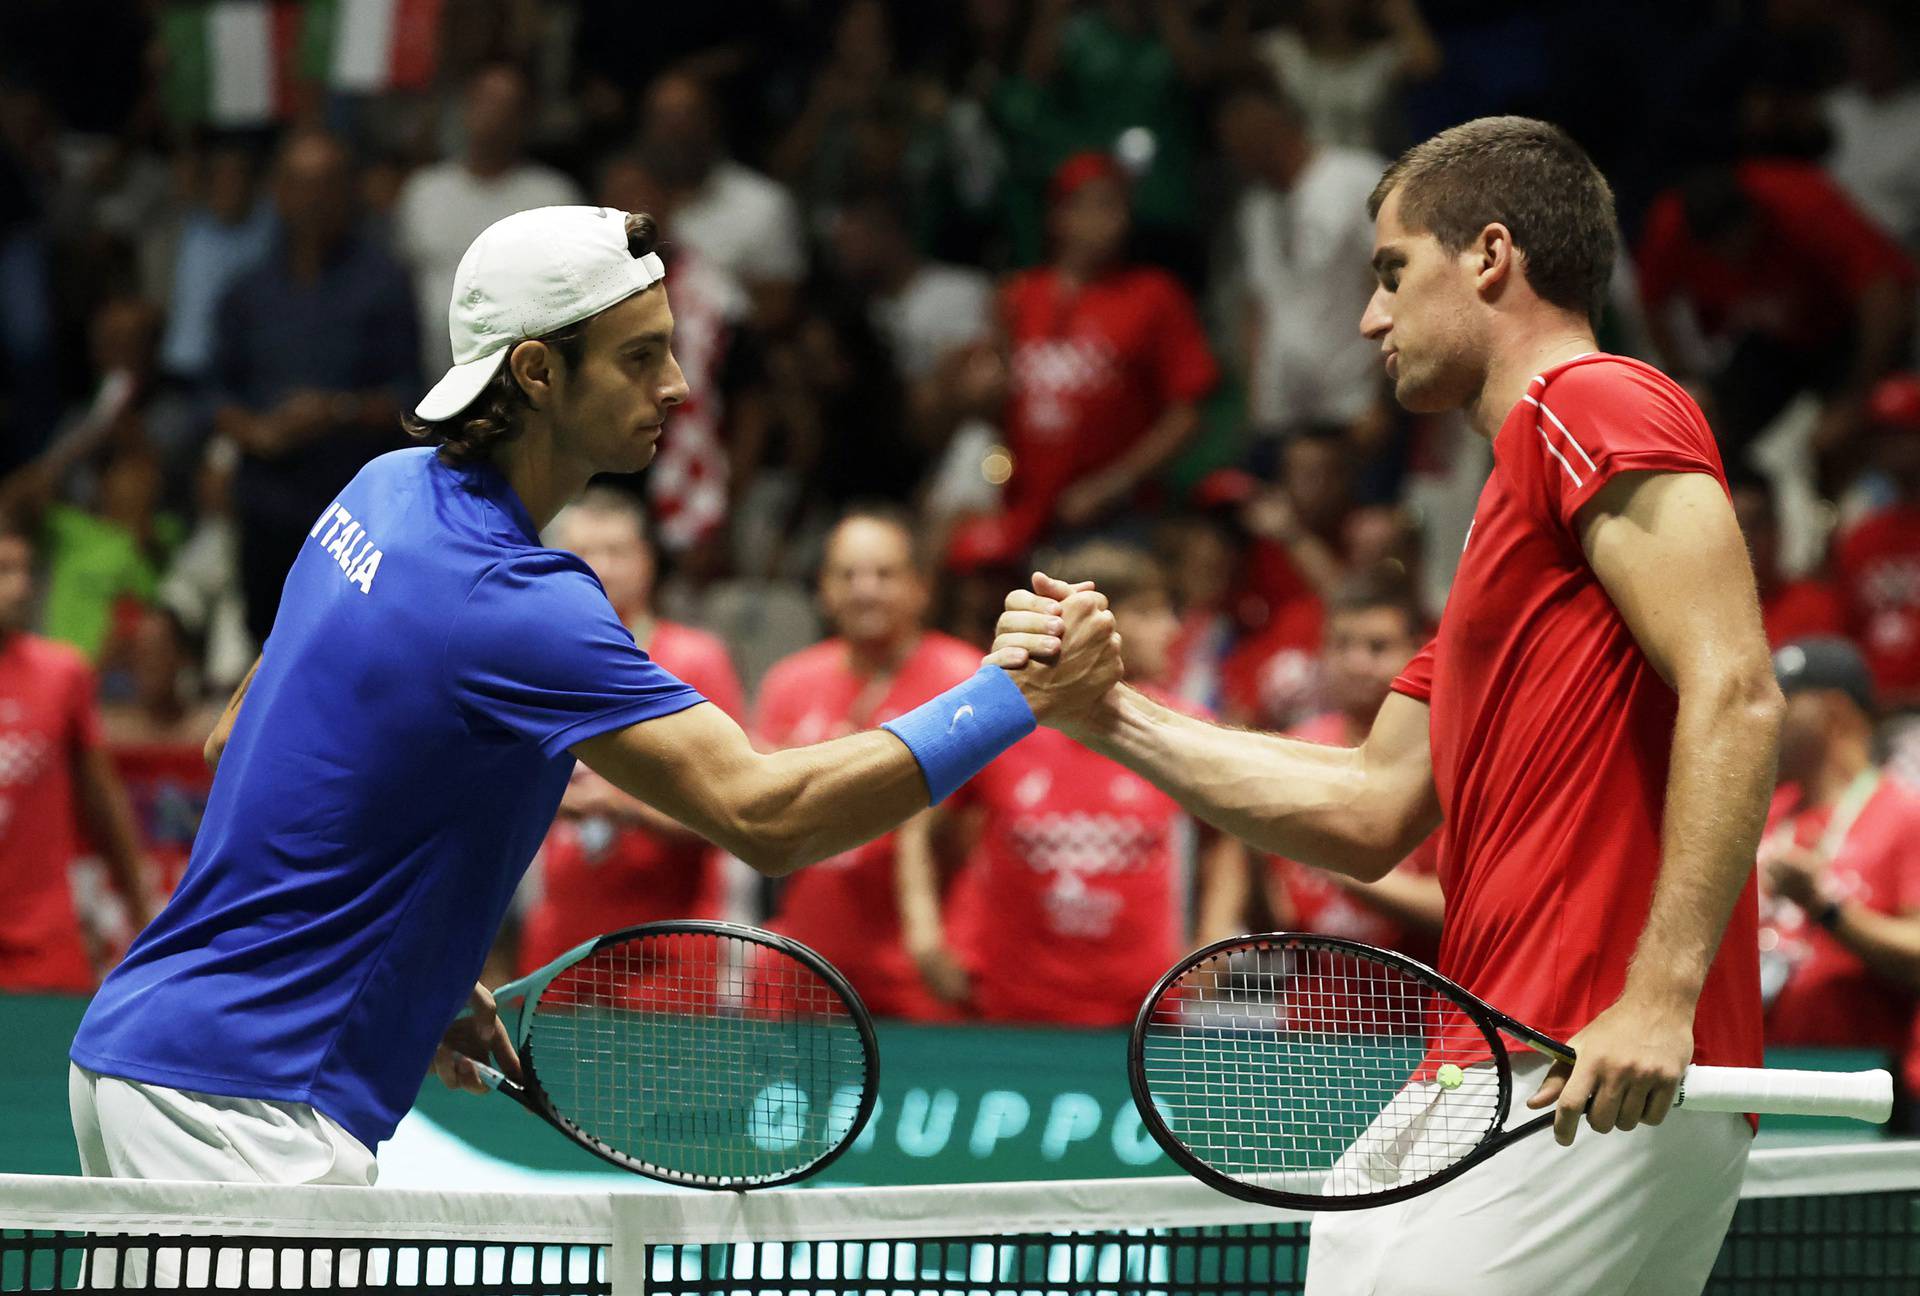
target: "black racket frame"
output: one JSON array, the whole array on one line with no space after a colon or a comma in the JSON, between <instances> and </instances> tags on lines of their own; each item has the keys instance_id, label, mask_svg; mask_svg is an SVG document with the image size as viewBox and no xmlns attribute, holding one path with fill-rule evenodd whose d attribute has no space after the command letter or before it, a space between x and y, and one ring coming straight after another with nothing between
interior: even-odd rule
<instances>
[{"instance_id":1,"label":"black racket frame","mask_svg":"<svg viewBox=\"0 0 1920 1296\"><path fill-rule=\"evenodd\" d=\"M796 940L755 927L722 921L689 919L652 922L610 932L596 939L591 949L573 962L582 962L609 946L637 939L682 935L725 937L766 948L794 959L819 976L844 1002L861 1039L866 1061L866 1078L855 1117L842 1139L821 1157L783 1176L744 1182L672 1171L643 1162L606 1144L559 1113L540 1081L535 1051L529 1044L519 1057L524 1084L503 1078L497 1088L581 1147L619 1168L666 1183L715 1191L750 1191L798 1182L819 1173L843 1155L859 1137L872 1117L878 1096L880 1056L871 1013L847 978L818 952ZM527 1001L523 1011L530 1015L538 1010L538 995Z\"/></svg>"},{"instance_id":2,"label":"black racket frame","mask_svg":"<svg viewBox=\"0 0 1920 1296\"><path fill-rule=\"evenodd\" d=\"M1170 1158L1193 1177L1237 1199L1284 1208L1315 1211L1365 1209L1406 1200L1453 1180L1508 1145L1552 1124L1552 1110L1510 1129L1502 1129L1513 1097L1513 1075L1504 1035L1522 1039L1534 1050L1570 1062L1575 1054L1566 1043L1538 1031L1491 1007L1465 988L1421 962L1400 953L1348 939L1301 932L1280 932L1225 938L1190 953L1160 978L1141 1004L1129 1036L1128 1073L1133 1100L1145 1127ZM1371 959L1399 969L1451 1000L1486 1036L1497 1075L1498 1117L1472 1152L1444 1170L1407 1185L1355 1197L1336 1197L1286 1191L1237 1179L1210 1166L1180 1140L1155 1107L1145 1071L1145 1041L1163 995L1186 974L1204 963L1238 953L1271 950L1279 953L1304 948Z\"/></svg>"}]
</instances>

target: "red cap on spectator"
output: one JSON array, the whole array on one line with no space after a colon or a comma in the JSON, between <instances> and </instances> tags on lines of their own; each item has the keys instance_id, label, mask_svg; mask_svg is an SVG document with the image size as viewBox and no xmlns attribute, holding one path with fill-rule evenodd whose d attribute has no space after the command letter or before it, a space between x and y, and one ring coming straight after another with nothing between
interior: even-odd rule
<instances>
[{"instance_id":1,"label":"red cap on spectator","mask_svg":"<svg viewBox=\"0 0 1920 1296\"><path fill-rule=\"evenodd\" d=\"M1055 170L1049 184L1048 195L1049 205L1056 205L1089 183L1105 177L1125 185L1127 176L1116 160L1106 152L1086 151L1069 156Z\"/></svg>"},{"instance_id":2,"label":"red cap on spectator","mask_svg":"<svg viewBox=\"0 0 1920 1296\"><path fill-rule=\"evenodd\" d=\"M1192 503L1202 508L1236 507L1245 503L1264 488L1261 479L1239 468L1220 468L1208 473L1195 484L1191 493Z\"/></svg>"},{"instance_id":3,"label":"red cap on spectator","mask_svg":"<svg viewBox=\"0 0 1920 1296\"><path fill-rule=\"evenodd\" d=\"M1868 420L1871 425L1920 432L1920 373L1900 373L1885 378L1873 389L1868 402Z\"/></svg>"}]
</instances>

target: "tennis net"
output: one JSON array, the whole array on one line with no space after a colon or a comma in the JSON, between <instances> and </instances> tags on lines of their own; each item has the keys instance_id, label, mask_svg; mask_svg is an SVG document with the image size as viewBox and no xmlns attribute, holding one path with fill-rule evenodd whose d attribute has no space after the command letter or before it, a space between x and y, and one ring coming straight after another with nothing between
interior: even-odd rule
<instances>
[{"instance_id":1,"label":"tennis net","mask_svg":"<svg viewBox=\"0 0 1920 1296\"><path fill-rule=\"evenodd\" d=\"M0 1175L0 1290L245 1290L362 1288L450 1293L662 1293L695 1296L846 1296L885 1293L1046 1296L1258 1296L1301 1291L1310 1236L1307 1217L1229 1199L1185 1178L761 1192L749 1195L651 1192L485 1193L150 1183ZM1716 1296L1874 1296L1920 1292L1920 1142L1853 1147L1765 1149L1754 1154L1738 1212L1708 1290Z\"/></svg>"}]
</instances>

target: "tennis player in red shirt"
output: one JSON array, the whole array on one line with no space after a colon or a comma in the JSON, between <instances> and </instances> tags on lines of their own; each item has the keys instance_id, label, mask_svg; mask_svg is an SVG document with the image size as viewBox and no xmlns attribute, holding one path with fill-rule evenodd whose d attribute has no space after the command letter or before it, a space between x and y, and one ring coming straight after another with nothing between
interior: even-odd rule
<instances>
[{"instance_id":1,"label":"tennis player in red shirt","mask_svg":"<svg viewBox=\"0 0 1920 1296\"><path fill-rule=\"evenodd\" d=\"M718 917L724 905L723 855L703 838L614 785L582 764L573 773L557 820L537 858L538 893L522 923L517 953L519 974L532 971L590 937L618 927L673 918ZM745 719L744 693L724 643L715 635L654 616L652 605L655 559L643 508L634 496L599 485L562 510L548 529L549 543L577 554L598 578L623 625L651 658L739 722Z\"/></svg>"},{"instance_id":2,"label":"tennis player in red shirt","mask_svg":"<svg viewBox=\"0 0 1920 1296\"><path fill-rule=\"evenodd\" d=\"M139 930L155 910L129 805L106 751L95 706L93 673L79 652L25 630L32 605L32 544L26 533L0 514L0 897L0 990L91 993L99 979L75 907L70 870L79 851L82 824L95 843Z\"/></svg>"},{"instance_id":3,"label":"tennis player in red shirt","mask_svg":"<svg viewBox=\"0 0 1920 1296\"><path fill-rule=\"evenodd\" d=\"M785 658L770 669L759 690L758 739L772 748L802 747L883 723L938 695L976 672L979 650L947 635L922 628L930 594L918 567L913 526L908 517L878 509L857 510L841 520L828 539L820 577L820 602L836 636ZM902 943L895 879L895 834L890 834L826 860L785 880L770 927L815 948L850 979L871 1010L879 1015L920 1020L952 1020L956 1011L924 987Z\"/></svg>"},{"instance_id":4,"label":"tennis player in red shirt","mask_svg":"<svg viewBox=\"0 0 1920 1296\"><path fill-rule=\"evenodd\" d=\"M1439 872L1447 900L1438 967L1499 1008L1575 1044L1577 1065L1520 1060L1514 1083L1531 1108L1554 1107L1556 1140L1530 1139L1436 1190L1375 1210L1324 1215L1316 1222L1307 1289L1312 1295L1490 1291L1689 1292L1704 1284L1736 1201L1753 1130L1743 1117L1697 1113L1665 1122L1687 1064L1759 1065L1762 1056L1753 860L1772 784L1783 702L1772 674L1751 573L1710 429L1683 390L1652 367L1597 352L1592 323L1611 271L1616 239L1611 190L1585 153L1555 126L1507 116L1455 126L1402 155L1374 191L1376 290L1360 325L1379 344L1399 402L1414 412L1464 411L1495 453L1437 638L1410 665L1359 748L1334 748L1208 726L1120 686L1069 731L1174 793L1190 811L1264 849L1371 879L1384 873L1444 821ZM1056 641L1040 627L1068 587L1036 573L1036 591L1009 595L1000 646L1046 656ZM1611 1137L1574 1139L1582 1116L1594 1131Z\"/></svg>"}]
</instances>

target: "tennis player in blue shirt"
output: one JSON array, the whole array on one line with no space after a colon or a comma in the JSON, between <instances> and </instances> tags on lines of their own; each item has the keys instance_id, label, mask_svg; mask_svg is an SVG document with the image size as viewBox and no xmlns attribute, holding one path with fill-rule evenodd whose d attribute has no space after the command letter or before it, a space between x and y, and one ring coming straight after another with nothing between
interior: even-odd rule
<instances>
[{"instance_id":1,"label":"tennis player in blue shirt","mask_svg":"<svg viewBox=\"0 0 1920 1296\"><path fill-rule=\"evenodd\" d=\"M554 207L518 213L485 230L462 259L448 315L456 364L419 404L408 429L436 445L390 453L368 464L313 523L289 575L270 638L207 746L218 771L190 865L176 894L96 994L71 1049L70 1098L82 1164L88 1174L154 1178L363 1184L431 1064L449 1084L480 1088L470 1056L518 1069L477 973L519 878L554 816L576 755L609 780L770 874L781 874L880 835L949 792L1040 721L1084 711L1119 675L1118 642L1100 596L1081 592L1059 608L1068 646L1057 666L1022 669L1024 651L1003 649L970 680L879 730L763 756L731 719L640 651L579 559L541 546L537 532L597 473L641 470L687 387L671 350L672 322L652 218L596 207ZM450 1032L450 1019L470 1001L477 1013Z\"/></svg>"}]
</instances>

